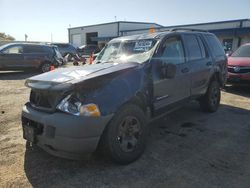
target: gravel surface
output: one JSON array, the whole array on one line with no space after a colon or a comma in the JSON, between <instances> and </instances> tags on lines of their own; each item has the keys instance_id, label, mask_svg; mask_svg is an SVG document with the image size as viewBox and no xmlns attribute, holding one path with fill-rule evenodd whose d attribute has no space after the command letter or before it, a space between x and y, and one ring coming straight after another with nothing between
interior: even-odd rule
<instances>
[{"instance_id":1,"label":"gravel surface","mask_svg":"<svg viewBox=\"0 0 250 188\"><path fill-rule=\"evenodd\" d=\"M210 114L201 112L197 103L193 102L174 112L150 124L150 133L146 150L142 157L131 165L121 166L113 163L96 156L87 157L81 161L74 161L53 157L37 147L32 148L27 146L22 137L22 133L20 117L22 107L28 100L30 90L24 86L25 79L36 73L0 72L0 187L131 187L188 187L192 188L197 187L238 187L249 187L250 183L250 87L227 87L227 90L222 92L222 105L216 113Z\"/></svg>"}]
</instances>

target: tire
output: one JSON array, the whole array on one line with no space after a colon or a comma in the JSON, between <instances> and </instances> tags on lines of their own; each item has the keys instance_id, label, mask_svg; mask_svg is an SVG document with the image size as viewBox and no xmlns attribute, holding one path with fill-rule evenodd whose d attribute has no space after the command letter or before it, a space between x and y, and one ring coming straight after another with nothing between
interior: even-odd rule
<instances>
[{"instance_id":1,"label":"tire","mask_svg":"<svg viewBox=\"0 0 250 188\"><path fill-rule=\"evenodd\" d=\"M220 86L217 80L216 79L212 81L211 81L209 85L208 89L205 95L201 98L199 102L200 104L201 109L206 112L210 112L211 113L216 112L220 104L221 95L220 90Z\"/></svg>"},{"instance_id":2,"label":"tire","mask_svg":"<svg viewBox=\"0 0 250 188\"><path fill-rule=\"evenodd\" d=\"M47 62L46 62L42 64L40 68L40 71L43 73L50 71L50 68L51 64Z\"/></svg>"},{"instance_id":3,"label":"tire","mask_svg":"<svg viewBox=\"0 0 250 188\"><path fill-rule=\"evenodd\" d=\"M146 140L148 133L148 129L147 124L146 117L144 113L138 106L131 104L125 104L122 109L117 112L111 121L106 128L104 132L100 141L101 150L103 154L110 158L115 162L121 164L126 164L130 163L134 161L140 157L144 151L146 144Z\"/></svg>"}]
</instances>

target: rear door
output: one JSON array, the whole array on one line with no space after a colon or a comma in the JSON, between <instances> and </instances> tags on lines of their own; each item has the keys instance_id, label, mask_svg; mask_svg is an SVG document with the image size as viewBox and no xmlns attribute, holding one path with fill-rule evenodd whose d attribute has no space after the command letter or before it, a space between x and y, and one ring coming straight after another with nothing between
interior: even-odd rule
<instances>
[{"instance_id":1,"label":"rear door","mask_svg":"<svg viewBox=\"0 0 250 188\"><path fill-rule=\"evenodd\" d=\"M204 43L204 39L198 34L194 34L186 33L188 34L183 34L184 42L186 48L187 54L187 60L190 67L191 81L191 95L193 96L203 94L205 93L207 88L207 84L209 81L210 75L209 77L211 70L212 72L212 66L213 62L212 58L209 54L207 49Z\"/></svg>"},{"instance_id":2,"label":"rear door","mask_svg":"<svg viewBox=\"0 0 250 188\"><path fill-rule=\"evenodd\" d=\"M185 60L185 54L182 40L181 36L177 35L172 36L168 37L162 42L156 55L152 58L153 73L154 101L154 108L157 113L163 113L170 109L175 103L180 102L186 99L190 96L190 82L189 69L188 65ZM176 74L174 78L166 78L162 77L162 67L166 64L170 63L176 65Z\"/></svg>"},{"instance_id":3,"label":"rear door","mask_svg":"<svg viewBox=\"0 0 250 188\"><path fill-rule=\"evenodd\" d=\"M24 66L28 68L39 68L41 61L45 54L45 53L42 47L38 45L24 45L24 54L23 52L24 58Z\"/></svg>"},{"instance_id":4,"label":"rear door","mask_svg":"<svg viewBox=\"0 0 250 188\"><path fill-rule=\"evenodd\" d=\"M24 61L23 52L23 46L21 45L12 45L3 50L1 54L0 53L0 58L1 64L3 67L4 68L10 69L14 69L18 68L23 67L23 59Z\"/></svg>"},{"instance_id":5,"label":"rear door","mask_svg":"<svg viewBox=\"0 0 250 188\"><path fill-rule=\"evenodd\" d=\"M225 54L225 52L222 46L222 45L218 39L215 35L210 33L211 34L205 34L204 37L207 44L213 57L214 64L212 65L214 66L213 70L216 71L220 73L219 76L220 76L219 78L222 84L224 85L226 81L228 72L227 71L227 58Z\"/></svg>"}]
</instances>

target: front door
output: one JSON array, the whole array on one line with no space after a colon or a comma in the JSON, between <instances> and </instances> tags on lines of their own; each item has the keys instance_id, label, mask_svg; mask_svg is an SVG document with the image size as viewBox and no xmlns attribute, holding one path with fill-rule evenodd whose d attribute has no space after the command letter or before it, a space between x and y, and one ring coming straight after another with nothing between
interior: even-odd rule
<instances>
[{"instance_id":1,"label":"front door","mask_svg":"<svg viewBox=\"0 0 250 188\"><path fill-rule=\"evenodd\" d=\"M23 59L24 61L23 52L23 47L20 45L13 45L3 50L3 51L0 55L0 61L3 68L10 69L15 69L23 66Z\"/></svg>"},{"instance_id":2,"label":"front door","mask_svg":"<svg viewBox=\"0 0 250 188\"><path fill-rule=\"evenodd\" d=\"M157 113L163 113L167 110L171 108L171 106L186 99L190 96L190 83L191 81L189 71L189 67L185 59L185 54L182 40L180 36L172 36L166 38L160 45L155 55L152 59L153 73L152 71L153 76L154 98L154 108ZM176 75L172 78L165 78L162 74L162 67L164 67L164 64L174 64L176 67Z\"/></svg>"}]
</instances>

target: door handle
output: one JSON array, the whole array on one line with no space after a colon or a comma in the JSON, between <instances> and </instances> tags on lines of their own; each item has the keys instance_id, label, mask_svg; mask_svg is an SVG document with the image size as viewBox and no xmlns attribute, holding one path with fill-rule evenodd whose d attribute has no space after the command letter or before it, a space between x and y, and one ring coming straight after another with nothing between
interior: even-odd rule
<instances>
[{"instance_id":1,"label":"door handle","mask_svg":"<svg viewBox=\"0 0 250 188\"><path fill-rule=\"evenodd\" d=\"M189 71L190 70L186 67L187 68L184 68L180 71L183 73L188 73Z\"/></svg>"},{"instance_id":2,"label":"door handle","mask_svg":"<svg viewBox=\"0 0 250 188\"><path fill-rule=\"evenodd\" d=\"M207 66L211 66L212 64L212 62L210 61L206 63Z\"/></svg>"}]
</instances>

